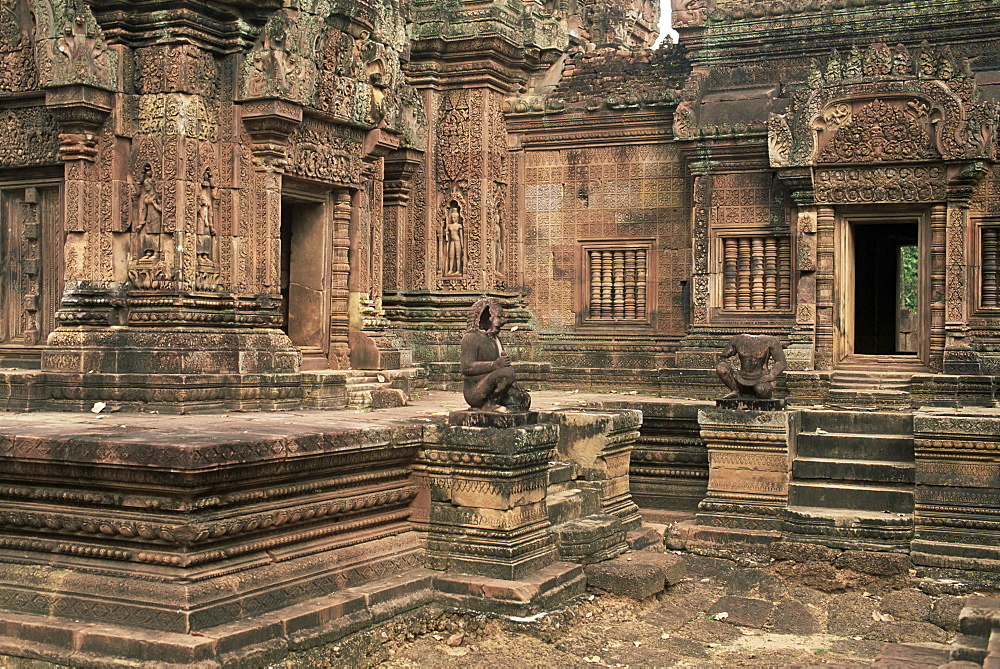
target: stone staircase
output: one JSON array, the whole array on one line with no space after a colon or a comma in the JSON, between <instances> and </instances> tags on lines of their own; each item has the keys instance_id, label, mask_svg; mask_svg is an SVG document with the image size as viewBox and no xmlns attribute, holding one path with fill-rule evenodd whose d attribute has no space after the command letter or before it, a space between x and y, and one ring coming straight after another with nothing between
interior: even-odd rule
<instances>
[{"instance_id":1,"label":"stone staircase","mask_svg":"<svg viewBox=\"0 0 1000 669\"><path fill-rule=\"evenodd\" d=\"M783 533L793 535L798 539L841 548L857 547L859 541L876 550L906 551L913 534L914 484L915 474L912 415L889 412L834 411L803 411L792 466L788 505L782 525Z\"/></svg>"},{"instance_id":2,"label":"stone staircase","mask_svg":"<svg viewBox=\"0 0 1000 669\"><path fill-rule=\"evenodd\" d=\"M943 668L954 669L973 667L983 667L983 669L1000 669L1000 597L975 594L967 598L959 619L960 635L950 642L950 663L939 665Z\"/></svg>"},{"instance_id":3,"label":"stone staircase","mask_svg":"<svg viewBox=\"0 0 1000 669\"><path fill-rule=\"evenodd\" d=\"M358 409L373 409L406 406L406 395L402 390L390 387L391 381L388 377L378 372L355 370L348 374L346 380L347 408Z\"/></svg>"},{"instance_id":4,"label":"stone staircase","mask_svg":"<svg viewBox=\"0 0 1000 669\"><path fill-rule=\"evenodd\" d=\"M585 564L592 564L613 558L627 551L626 531L620 518L602 512L600 490L578 480L579 468L575 463L557 461L550 463L547 493L547 509L552 531L556 536L561 560Z\"/></svg>"},{"instance_id":5,"label":"stone staircase","mask_svg":"<svg viewBox=\"0 0 1000 669\"><path fill-rule=\"evenodd\" d=\"M831 376L827 405L842 408L888 409L903 410L911 408L912 375L929 371L912 355L895 355L869 356L853 355L845 358Z\"/></svg>"}]
</instances>

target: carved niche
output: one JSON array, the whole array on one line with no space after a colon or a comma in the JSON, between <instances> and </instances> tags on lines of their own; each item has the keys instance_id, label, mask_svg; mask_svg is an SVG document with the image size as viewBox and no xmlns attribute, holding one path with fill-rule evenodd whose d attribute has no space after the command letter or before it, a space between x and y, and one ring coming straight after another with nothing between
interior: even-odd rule
<instances>
[{"instance_id":1,"label":"carved niche","mask_svg":"<svg viewBox=\"0 0 1000 669\"><path fill-rule=\"evenodd\" d=\"M913 53L901 45L874 44L864 51L856 47L844 56L834 50L825 63L812 60L809 77L810 88L795 95L787 114L772 114L769 120L769 154L772 167L813 167L817 203L939 201L947 196L947 173L933 163L940 161L994 159L998 106L979 97L966 63L957 64L947 49L936 53L925 45Z\"/></svg>"}]
</instances>

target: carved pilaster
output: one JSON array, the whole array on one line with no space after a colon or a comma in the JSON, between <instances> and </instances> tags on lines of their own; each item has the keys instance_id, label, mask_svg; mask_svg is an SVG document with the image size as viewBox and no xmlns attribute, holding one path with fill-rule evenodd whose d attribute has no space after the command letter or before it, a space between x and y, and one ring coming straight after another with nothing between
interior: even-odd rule
<instances>
[{"instance_id":1,"label":"carved pilaster","mask_svg":"<svg viewBox=\"0 0 1000 669\"><path fill-rule=\"evenodd\" d=\"M835 252L834 236L835 220L835 211L831 206L818 207L816 221L816 261L815 284L816 323L815 368L819 370L832 369L835 363L834 356L834 316L836 307L834 286Z\"/></svg>"},{"instance_id":2,"label":"carved pilaster","mask_svg":"<svg viewBox=\"0 0 1000 669\"><path fill-rule=\"evenodd\" d=\"M403 149L387 156L385 162L385 179L383 183L383 211L386 247L383 278L385 291L401 290L406 287L406 273L409 269L407 249L409 249L408 211L413 177L422 159L421 153L411 149Z\"/></svg>"},{"instance_id":3,"label":"carved pilaster","mask_svg":"<svg viewBox=\"0 0 1000 669\"><path fill-rule=\"evenodd\" d=\"M349 233L352 214L352 202L350 190L342 189L335 189L332 219L333 227L333 250L331 275L330 358L331 368L346 368L350 366L349 324L348 304L350 292L349 287L350 267L348 254L350 245Z\"/></svg>"}]
</instances>

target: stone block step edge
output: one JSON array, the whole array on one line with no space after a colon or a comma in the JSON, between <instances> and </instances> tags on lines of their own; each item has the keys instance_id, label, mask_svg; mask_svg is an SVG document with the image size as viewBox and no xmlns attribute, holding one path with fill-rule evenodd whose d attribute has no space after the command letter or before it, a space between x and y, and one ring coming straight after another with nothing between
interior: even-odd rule
<instances>
[{"instance_id":1,"label":"stone block step edge","mask_svg":"<svg viewBox=\"0 0 1000 669\"><path fill-rule=\"evenodd\" d=\"M122 659L168 667L214 667L236 663L269 664L292 652L335 641L355 632L434 601L433 580L439 572L418 568L241 621L184 634L5 612L0 612L0 656L20 657L75 666L122 664Z\"/></svg>"}]
</instances>

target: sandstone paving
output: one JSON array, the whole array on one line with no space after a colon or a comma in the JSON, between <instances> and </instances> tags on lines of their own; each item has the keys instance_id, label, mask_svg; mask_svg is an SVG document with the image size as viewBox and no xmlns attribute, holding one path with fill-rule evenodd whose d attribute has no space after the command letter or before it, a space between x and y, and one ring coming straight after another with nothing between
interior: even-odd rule
<instances>
[{"instance_id":1,"label":"sandstone paving","mask_svg":"<svg viewBox=\"0 0 1000 669\"><path fill-rule=\"evenodd\" d=\"M956 634L959 611L955 595L932 596L921 591L915 578L902 585L898 574L865 580L859 590L852 589L852 575L832 573L836 581L823 581L826 590L797 583L776 567L783 563L743 568L728 560L682 553L688 576L662 594L638 601L592 589L583 599L545 618L522 623L482 618L476 632L465 634L461 645L449 647L443 634L429 634L386 648L379 666L387 668L422 667L671 667L681 669L716 667L877 667L881 669L936 667L948 661L948 643Z\"/></svg>"}]
</instances>

